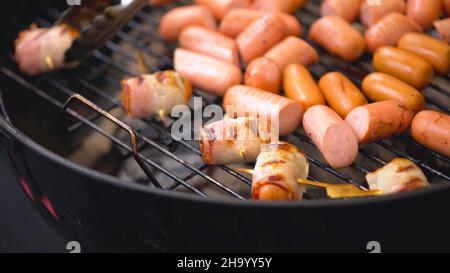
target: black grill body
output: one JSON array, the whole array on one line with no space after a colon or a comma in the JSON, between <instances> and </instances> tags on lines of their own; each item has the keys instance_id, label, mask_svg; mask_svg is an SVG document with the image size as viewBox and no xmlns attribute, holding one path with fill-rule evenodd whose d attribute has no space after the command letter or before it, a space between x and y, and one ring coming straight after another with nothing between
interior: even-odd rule
<instances>
[{"instance_id":1,"label":"black grill body","mask_svg":"<svg viewBox=\"0 0 450 273\"><path fill-rule=\"evenodd\" d=\"M414 152L415 163L422 163L428 176L440 183L434 183L432 188L393 196L347 200L307 200L296 203L266 203L233 199L220 200L157 189L146 185L124 182L115 177L85 168L70 162L63 156L68 143L83 134L79 132L67 132L62 123L61 101L65 100L72 90L58 85L59 79L65 84L64 79L85 74L93 78L92 82L96 83L95 77L105 78L102 67L119 66L110 58L112 50L98 51L93 56L97 63L90 59L86 62L95 68L98 73L81 69L33 79L21 76L8 56L15 29L8 29L14 21L18 30L27 24L18 19L31 10L41 10L43 6L28 9L29 0L18 6L13 6L7 1L2 4L15 9L5 14L4 35L10 34L5 40L10 44L3 44L0 80L4 110L0 118L1 154L17 175L17 181L44 217L70 241L80 241L83 251L156 251L160 252L179 251L272 252L369 252L366 248L370 241L379 241L383 251L450 251L450 221L445 211L450 195L448 159L420 150ZM321 172L331 172L320 159L309 158ZM160 62L156 68L171 67L170 57L160 55ZM333 173L338 179L348 182L356 180L342 173ZM367 156L381 164L385 160L374 154L367 148ZM394 155L411 155L400 150L395 150ZM358 164L355 168L364 175L365 168ZM448 113L448 100L440 102ZM397 147L389 143L381 143L381 147ZM197 175L204 170L200 167L193 172ZM112 39L111 46L118 40L129 36ZM312 9L317 6L317 1L311 1ZM34 132L33 127L40 127L39 134ZM448 89L439 90L448 94ZM302 20L309 20L305 14ZM300 140L305 137L298 133Z\"/></svg>"}]
</instances>

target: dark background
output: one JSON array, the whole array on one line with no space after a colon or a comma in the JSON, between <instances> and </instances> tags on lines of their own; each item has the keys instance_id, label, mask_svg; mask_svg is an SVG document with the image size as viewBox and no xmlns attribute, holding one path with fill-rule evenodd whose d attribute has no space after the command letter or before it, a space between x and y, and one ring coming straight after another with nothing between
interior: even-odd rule
<instances>
[{"instance_id":1,"label":"dark background","mask_svg":"<svg viewBox=\"0 0 450 273\"><path fill-rule=\"evenodd\" d=\"M14 176L6 166L4 159L0 152L0 252L66 252L66 241L54 231L49 226L40 216L29 200L28 200L19 184L14 180Z\"/></svg>"}]
</instances>

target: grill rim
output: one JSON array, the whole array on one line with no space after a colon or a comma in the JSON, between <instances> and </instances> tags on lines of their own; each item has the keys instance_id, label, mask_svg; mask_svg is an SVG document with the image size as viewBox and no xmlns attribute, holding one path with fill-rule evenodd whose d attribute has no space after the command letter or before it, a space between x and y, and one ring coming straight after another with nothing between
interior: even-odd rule
<instances>
[{"instance_id":1,"label":"grill rim","mask_svg":"<svg viewBox=\"0 0 450 273\"><path fill-rule=\"evenodd\" d=\"M13 125L8 123L4 117L0 114L0 126L8 132L12 136L15 143L25 145L34 151L43 155L48 159L57 164L62 164L74 171L78 171L83 175L90 176L98 181L112 186L121 188L122 190L137 191L143 192L165 198L170 198L178 200L212 205L227 206L263 208L285 208L308 207L320 208L321 207L333 207L386 204L386 202L393 202L416 198L427 195L431 195L446 189L450 189L450 183L437 183L430 187L420 189L413 191L398 193L396 194L371 197L343 199L318 199L304 200L296 202L288 201L268 201L264 202L251 199L241 200L232 198L228 199L210 198L206 198L187 193L159 189L122 180L117 177L94 170L75 163L47 149L27 136ZM2 91L0 92L1 97Z\"/></svg>"}]
</instances>

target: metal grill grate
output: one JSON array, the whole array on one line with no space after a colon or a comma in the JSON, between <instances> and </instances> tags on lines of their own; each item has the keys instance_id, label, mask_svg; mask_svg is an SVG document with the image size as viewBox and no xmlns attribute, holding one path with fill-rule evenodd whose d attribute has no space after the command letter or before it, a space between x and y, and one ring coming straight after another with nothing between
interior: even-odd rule
<instances>
[{"instance_id":1,"label":"metal grill grate","mask_svg":"<svg viewBox=\"0 0 450 273\"><path fill-rule=\"evenodd\" d=\"M136 57L132 50L140 50L145 56L147 66L153 71L172 67L171 53L176 45L167 44L158 37L157 32L159 20L166 11L178 5L189 4L189 1L179 1L161 8L155 9L146 8L138 13L119 33L100 50L95 51L76 71L67 71L62 80L54 75L42 75L39 84L32 78L23 77L17 70L12 51L7 54L8 61L0 68L0 72L63 110L65 99L78 92L90 99L95 98L106 112L122 106L116 94L104 90L120 90L120 81L124 78L140 74L129 64L136 61ZM299 128L286 140L296 145L307 154L311 165L310 180L325 180L331 182L346 182L366 187L364 175L383 165L394 157L400 156L410 159L424 170L431 182L450 182L450 159L427 149L416 143L410 136L404 135L391 139L360 147L360 153L357 160L351 167L337 171L328 166L304 131ZM172 190L181 187L199 196L208 196L191 181L195 177L199 177L219 190L234 198L245 199L250 196L251 180L247 177L226 166L217 167L225 174L219 179L210 173L210 167L204 164L191 163L176 153L177 149L186 149L201 158L201 154L198 145L195 141L175 140L171 138L170 129L165 127L160 121L145 118L144 123L148 129L158 132L161 138L154 140L139 131L137 135L141 152L139 156L156 172L162 173L171 183L165 189ZM354 64L349 64L330 55L320 48L316 47L321 57L319 64L310 69L317 80L325 72L333 70L342 72L357 84L361 84L362 77L372 70L369 54ZM427 108L450 113L450 79L437 76L433 82L423 93L427 100ZM73 132L84 126L91 128L104 136L126 151L124 157L130 157L132 150L129 143L102 129L96 122L102 116L97 113L87 116L83 116L68 108L67 112L78 121L68 129ZM310 1L304 9L296 14L307 33L308 28L319 16L319 1ZM51 7L41 7L33 12L35 22L42 26L48 26L59 17L61 12ZM151 158L144 155L147 149L152 149L186 169L186 174L182 176L163 166ZM195 90L194 95L203 97L204 104L221 104L221 99ZM226 182L228 180L240 181L240 187ZM308 192L305 198L316 198L314 193ZM51 96L49 90L58 96ZM361 29L362 25L354 24Z\"/></svg>"}]
</instances>

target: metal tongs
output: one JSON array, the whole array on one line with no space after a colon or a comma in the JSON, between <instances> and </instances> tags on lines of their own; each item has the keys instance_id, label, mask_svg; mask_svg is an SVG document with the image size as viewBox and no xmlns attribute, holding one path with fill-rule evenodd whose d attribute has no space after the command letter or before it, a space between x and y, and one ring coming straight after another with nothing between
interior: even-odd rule
<instances>
[{"instance_id":1,"label":"metal tongs","mask_svg":"<svg viewBox=\"0 0 450 273\"><path fill-rule=\"evenodd\" d=\"M65 55L65 63L70 63L81 60L87 56L94 50L100 48L116 34L133 16L147 4L148 0L83 0L80 5L73 6L67 9L61 16L55 25L66 24L79 31L79 35L74 41L71 47L67 51Z\"/></svg>"},{"instance_id":2,"label":"metal tongs","mask_svg":"<svg viewBox=\"0 0 450 273\"><path fill-rule=\"evenodd\" d=\"M328 197L333 198L350 198L361 197L382 195L384 191L380 190L370 190L361 188L356 185L352 184L333 184L321 182L313 181L305 179L298 179L298 184L323 188L325 189ZM253 174L254 172L253 170L245 168L236 168L235 171L249 174Z\"/></svg>"}]
</instances>

